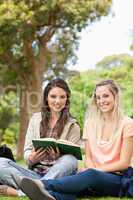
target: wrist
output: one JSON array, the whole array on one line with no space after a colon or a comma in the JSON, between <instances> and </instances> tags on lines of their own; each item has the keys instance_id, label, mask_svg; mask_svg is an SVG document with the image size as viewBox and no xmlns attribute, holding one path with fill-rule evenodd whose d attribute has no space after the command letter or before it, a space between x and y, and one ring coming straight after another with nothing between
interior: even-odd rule
<instances>
[{"instance_id":1,"label":"wrist","mask_svg":"<svg viewBox=\"0 0 133 200\"><path fill-rule=\"evenodd\" d=\"M28 162L28 166L32 166L31 167L35 164L29 157Z\"/></svg>"}]
</instances>

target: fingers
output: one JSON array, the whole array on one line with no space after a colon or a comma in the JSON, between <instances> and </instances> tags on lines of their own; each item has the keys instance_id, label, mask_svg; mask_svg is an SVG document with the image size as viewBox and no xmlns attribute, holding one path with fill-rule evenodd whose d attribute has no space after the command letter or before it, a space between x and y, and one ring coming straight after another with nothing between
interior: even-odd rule
<instances>
[{"instance_id":1,"label":"fingers","mask_svg":"<svg viewBox=\"0 0 133 200\"><path fill-rule=\"evenodd\" d=\"M53 147L48 147L46 150L49 155L50 155L51 159L56 160L60 155L59 148L57 146L55 150Z\"/></svg>"},{"instance_id":2,"label":"fingers","mask_svg":"<svg viewBox=\"0 0 133 200\"><path fill-rule=\"evenodd\" d=\"M42 148L39 148L41 149L37 149L35 152L35 150L31 151L31 153L29 157L29 160L33 162L34 164L41 161L43 158L44 160L44 158L46 154L46 150Z\"/></svg>"},{"instance_id":3,"label":"fingers","mask_svg":"<svg viewBox=\"0 0 133 200\"><path fill-rule=\"evenodd\" d=\"M47 157L47 155L51 157L51 159L55 160L59 157L60 153L58 148L57 146L55 150L54 148L50 146L45 149L43 148L40 148L36 150L32 150L30 155L29 158L33 163L35 163L39 162L43 160Z\"/></svg>"},{"instance_id":4,"label":"fingers","mask_svg":"<svg viewBox=\"0 0 133 200\"><path fill-rule=\"evenodd\" d=\"M39 154L41 155L41 154L45 153L46 149L42 148L40 148L36 150L36 154L40 155Z\"/></svg>"},{"instance_id":5,"label":"fingers","mask_svg":"<svg viewBox=\"0 0 133 200\"><path fill-rule=\"evenodd\" d=\"M59 154L60 154L60 152L58 147L56 147L56 153Z\"/></svg>"},{"instance_id":6,"label":"fingers","mask_svg":"<svg viewBox=\"0 0 133 200\"><path fill-rule=\"evenodd\" d=\"M50 154L54 154L55 152L54 148L50 146L46 148L46 152Z\"/></svg>"}]
</instances>

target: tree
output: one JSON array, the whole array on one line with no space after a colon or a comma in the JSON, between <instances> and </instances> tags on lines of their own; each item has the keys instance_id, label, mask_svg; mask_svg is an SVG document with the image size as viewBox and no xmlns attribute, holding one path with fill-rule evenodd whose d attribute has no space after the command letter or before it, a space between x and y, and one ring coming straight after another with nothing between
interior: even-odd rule
<instances>
[{"instance_id":1,"label":"tree","mask_svg":"<svg viewBox=\"0 0 133 200\"><path fill-rule=\"evenodd\" d=\"M119 55L114 54L116 55L111 55L104 57L101 61L96 64L96 67L102 69L112 69L116 67L120 67L132 65L133 61L133 57L127 54L117 54Z\"/></svg>"},{"instance_id":2,"label":"tree","mask_svg":"<svg viewBox=\"0 0 133 200\"><path fill-rule=\"evenodd\" d=\"M63 44L64 39L64 35L70 34L71 40L72 45L78 40L77 33L88 24L108 13L111 4L111 0L70 0L72 1L64 0L5 0L0 0L0 60L1 64L7 68L7 73L13 73L17 79L20 86L21 94L20 92L21 104L21 111L22 115L29 116L29 112L37 111L40 107L41 99L41 94L43 78L43 75L46 71L48 66L47 64L48 59L47 59L51 52L49 46L52 41L53 44L58 41L58 44L61 54L63 47L65 51L65 47ZM24 137L21 137L21 131L20 136L21 140L18 144L20 150L18 152L18 157L22 157L22 152L24 141ZM23 132L25 132L27 122L25 121L24 125ZM67 54L66 59L69 58L69 54ZM26 109L23 114L22 109ZM63 64L67 61L64 59ZM74 47L71 45L70 49ZM23 116L20 117L24 118Z\"/></svg>"},{"instance_id":3,"label":"tree","mask_svg":"<svg viewBox=\"0 0 133 200\"><path fill-rule=\"evenodd\" d=\"M116 80L119 84L120 85L123 92L123 101L124 111L131 117L133 117L133 111L132 107L133 99L133 92L132 88L133 82L133 56L131 56L127 54L121 54L117 55L113 55L105 57L105 58L98 63L97 64L97 69L99 68L100 77L104 79L104 78L108 79L107 78Z\"/></svg>"},{"instance_id":4,"label":"tree","mask_svg":"<svg viewBox=\"0 0 133 200\"><path fill-rule=\"evenodd\" d=\"M108 57L109 63L109 67L107 63L106 61L106 67L101 63L105 64L106 58L104 58L101 62L100 60L101 66L100 68L99 66L94 69L90 69L86 71L81 73L81 74L74 77L69 81L69 84L71 88L72 93L71 108L72 113L77 119L80 123L82 129L83 128L84 120L84 118L87 106L89 106L90 101L92 96L92 93L95 87L95 86L99 81L107 79L112 79L116 81L119 85L122 91L122 104L124 112L129 116L133 118L133 92L132 88L133 82L133 69L132 65L133 57L125 55L125 60L123 55L115 56L115 60L116 60L116 56L118 61L120 62L114 62L114 58L111 63L111 61L112 56ZM116 65L112 63L120 63L121 59L124 62L121 62L121 66Z\"/></svg>"},{"instance_id":5,"label":"tree","mask_svg":"<svg viewBox=\"0 0 133 200\"><path fill-rule=\"evenodd\" d=\"M13 92L9 92L8 94L4 95L4 97L3 99L1 95L0 98L0 123L1 121L0 126L0 145L2 141L3 143L5 133L7 128L11 126L12 123L13 125L15 122L15 126L18 118L18 113L16 113L16 109L11 105L14 105L14 101L16 101L16 100L15 96L16 97ZM10 133L15 135L17 133L14 133L10 131ZM7 139L9 138L7 134ZM12 139L14 138L11 139L13 140L16 138Z\"/></svg>"}]
</instances>

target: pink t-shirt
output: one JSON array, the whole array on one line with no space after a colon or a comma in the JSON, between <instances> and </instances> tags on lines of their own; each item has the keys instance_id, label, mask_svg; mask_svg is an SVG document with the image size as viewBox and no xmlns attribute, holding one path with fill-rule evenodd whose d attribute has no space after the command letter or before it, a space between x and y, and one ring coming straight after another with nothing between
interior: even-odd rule
<instances>
[{"instance_id":1,"label":"pink t-shirt","mask_svg":"<svg viewBox=\"0 0 133 200\"><path fill-rule=\"evenodd\" d=\"M128 117L124 117L121 124L119 128L118 134L116 134L114 138L112 140L106 141L98 141L96 137L93 133L93 130L91 130L87 128L87 123L85 126L83 135L83 139L88 140L89 144L89 153L94 164L94 167L98 167L102 164L108 163L112 163L119 160L120 159L121 149L123 142L123 138L125 138L133 136L133 119L132 119ZM91 163L90 166L92 165Z\"/></svg>"}]
</instances>

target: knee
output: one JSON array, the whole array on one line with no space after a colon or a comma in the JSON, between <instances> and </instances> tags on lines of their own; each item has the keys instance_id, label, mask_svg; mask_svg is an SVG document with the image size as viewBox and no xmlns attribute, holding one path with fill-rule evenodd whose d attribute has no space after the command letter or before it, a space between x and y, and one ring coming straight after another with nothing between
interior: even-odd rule
<instances>
[{"instance_id":1,"label":"knee","mask_svg":"<svg viewBox=\"0 0 133 200\"><path fill-rule=\"evenodd\" d=\"M97 177L101 176L101 175L103 172L99 170L91 168L89 169L86 170L86 172L90 175L88 176Z\"/></svg>"},{"instance_id":2,"label":"knee","mask_svg":"<svg viewBox=\"0 0 133 200\"><path fill-rule=\"evenodd\" d=\"M65 155L64 155L60 158L62 162L66 165L69 165L74 167L72 168L77 168L78 164L78 162L76 158L72 155L67 155L69 154Z\"/></svg>"},{"instance_id":3,"label":"knee","mask_svg":"<svg viewBox=\"0 0 133 200\"><path fill-rule=\"evenodd\" d=\"M87 170L86 171L87 175L89 180L91 180L91 186L95 186L99 183L100 183L103 178L104 174L102 173L105 173L99 170L93 169L89 169Z\"/></svg>"},{"instance_id":4,"label":"knee","mask_svg":"<svg viewBox=\"0 0 133 200\"><path fill-rule=\"evenodd\" d=\"M88 173L92 175L92 176L97 175L98 171L98 170L91 168L90 168L86 170Z\"/></svg>"}]
</instances>

